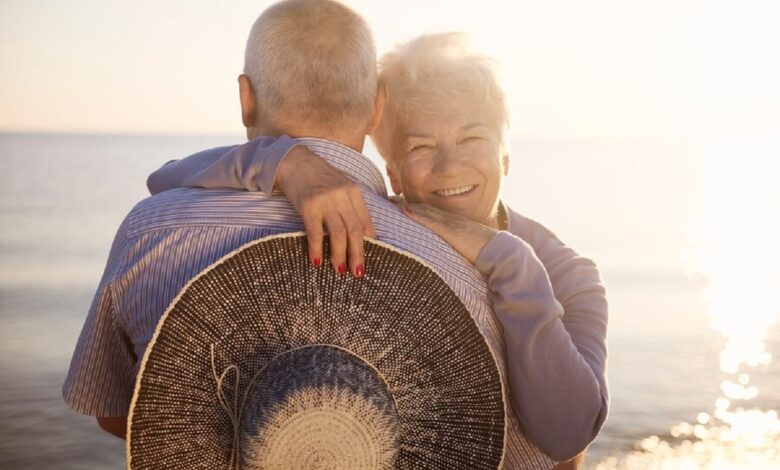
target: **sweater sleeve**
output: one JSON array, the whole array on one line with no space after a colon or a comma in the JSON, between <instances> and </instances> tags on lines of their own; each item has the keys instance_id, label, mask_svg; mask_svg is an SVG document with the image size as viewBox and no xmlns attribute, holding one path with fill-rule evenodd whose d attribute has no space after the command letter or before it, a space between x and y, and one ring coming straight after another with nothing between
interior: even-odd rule
<instances>
[{"instance_id":1,"label":"sweater sleeve","mask_svg":"<svg viewBox=\"0 0 780 470\"><path fill-rule=\"evenodd\" d=\"M553 282L546 266L528 242L507 232L499 232L481 251L476 261L477 268L487 277L496 315L503 328L511 396L519 420L528 438L553 459L564 462L582 452L597 435L606 418L608 406L608 395L606 383L606 297L594 264L575 255L569 260L557 260ZM554 284L563 282L569 285L562 296L554 289Z\"/></svg>"},{"instance_id":2,"label":"sweater sleeve","mask_svg":"<svg viewBox=\"0 0 780 470\"><path fill-rule=\"evenodd\" d=\"M274 183L279 166L289 151L299 143L287 136L279 137L261 137L238 146L219 147L194 154L181 160L170 161L154 172L147 178L147 187L152 195L170 189L181 187L224 188L260 191L269 194L273 191Z\"/></svg>"}]
</instances>

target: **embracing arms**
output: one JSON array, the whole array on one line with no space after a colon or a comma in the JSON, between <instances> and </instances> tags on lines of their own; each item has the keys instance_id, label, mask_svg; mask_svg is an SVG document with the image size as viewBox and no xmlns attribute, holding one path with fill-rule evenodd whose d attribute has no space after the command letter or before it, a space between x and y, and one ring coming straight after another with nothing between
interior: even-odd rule
<instances>
[{"instance_id":1,"label":"embracing arms","mask_svg":"<svg viewBox=\"0 0 780 470\"><path fill-rule=\"evenodd\" d=\"M607 309L605 292L595 265L564 245L549 231L527 219L514 217L511 229L515 234L500 232L428 207L407 205L407 214L438 234L483 272L491 289L495 312L503 328L513 401L519 419L528 437L555 460L566 460L578 454L596 437L606 417L608 404L606 380L606 333ZM317 180L337 181L336 170L328 166L320 171L311 171L317 161L324 162L300 146L300 156L292 151L279 166L279 185L302 215L308 232L314 227L312 242L319 246L324 217L320 211L326 206L340 214L354 212L352 205L363 201L349 190L349 184L328 187L317 193ZM216 175L233 175L233 187L242 185L244 168L227 158L217 164L232 166L230 171L219 170ZM307 201L317 200L317 194L330 196L326 205L304 207ZM298 172L289 181L307 182L285 187L286 170ZM205 187L225 187L216 177L213 181L200 181ZM354 251L350 242L350 267ZM262 158L263 148L258 148L257 155ZM362 235L359 252L362 258ZM261 171L272 171L270 165Z\"/></svg>"},{"instance_id":2,"label":"embracing arms","mask_svg":"<svg viewBox=\"0 0 780 470\"><path fill-rule=\"evenodd\" d=\"M510 232L499 231L426 205L404 205L405 212L440 236L471 262L487 277L496 316L502 325L513 404L526 435L549 456L558 461L567 460L582 452L597 435L606 419L609 401L606 377L606 352L607 306L605 290L595 264L563 244L550 232L538 223L511 212Z\"/></svg>"},{"instance_id":3,"label":"embracing arms","mask_svg":"<svg viewBox=\"0 0 780 470\"><path fill-rule=\"evenodd\" d=\"M243 145L220 147L196 153L184 159L170 161L154 172L147 178L147 187L152 195L166 190L183 187L226 188L259 191L269 194L273 191L279 164L297 144L287 136L275 137L262 137L251 141Z\"/></svg>"},{"instance_id":4,"label":"embracing arms","mask_svg":"<svg viewBox=\"0 0 780 470\"><path fill-rule=\"evenodd\" d=\"M343 274L347 269L358 278L364 274L363 236L376 237L375 230L363 201L359 185L288 136L258 138L239 146L221 147L200 152L183 159L169 162L148 177L147 186L151 194L180 187L222 188L259 191L270 195L276 187L286 195L303 219L308 241L310 261L317 266L323 263L322 240L326 230L330 238L330 262L333 269Z\"/></svg>"}]
</instances>

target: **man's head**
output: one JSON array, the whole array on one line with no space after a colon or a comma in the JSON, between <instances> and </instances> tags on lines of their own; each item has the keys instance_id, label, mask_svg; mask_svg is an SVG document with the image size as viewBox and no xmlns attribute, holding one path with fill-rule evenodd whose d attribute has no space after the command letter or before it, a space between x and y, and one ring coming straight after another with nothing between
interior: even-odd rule
<instances>
[{"instance_id":1,"label":"man's head","mask_svg":"<svg viewBox=\"0 0 780 470\"><path fill-rule=\"evenodd\" d=\"M243 118L249 139L265 134L286 133L295 136L313 136L339 140L348 145L359 139L361 148L363 139L378 119L374 119L377 97L376 51L371 33L363 18L340 3L330 0L285 0L266 9L253 25L246 47L244 73L240 78L241 98Z\"/></svg>"}]
</instances>

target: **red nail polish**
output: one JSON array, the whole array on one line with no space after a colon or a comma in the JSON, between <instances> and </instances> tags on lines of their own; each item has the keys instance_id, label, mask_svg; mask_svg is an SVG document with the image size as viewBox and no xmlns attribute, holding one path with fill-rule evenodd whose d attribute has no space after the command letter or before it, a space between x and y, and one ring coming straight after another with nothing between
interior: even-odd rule
<instances>
[{"instance_id":1,"label":"red nail polish","mask_svg":"<svg viewBox=\"0 0 780 470\"><path fill-rule=\"evenodd\" d=\"M364 276L365 272L365 269L363 265L361 264L357 266L355 271L356 277L360 278Z\"/></svg>"},{"instance_id":2,"label":"red nail polish","mask_svg":"<svg viewBox=\"0 0 780 470\"><path fill-rule=\"evenodd\" d=\"M320 267L321 265L321 259L319 258L315 258L313 261L313 265L316 267Z\"/></svg>"},{"instance_id":3,"label":"red nail polish","mask_svg":"<svg viewBox=\"0 0 780 470\"><path fill-rule=\"evenodd\" d=\"M338 272L342 274L346 273L346 265L345 263L341 263L338 267Z\"/></svg>"},{"instance_id":4,"label":"red nail polish","mask_svg":"<svg viewBox=\"0 0 780 470\"><path fill-rule=\"evenodd\" d=\"M412 213L411 209L407 206L404 207L404 212L407 214L411 215Z\"/></svg>"}]
</instances>

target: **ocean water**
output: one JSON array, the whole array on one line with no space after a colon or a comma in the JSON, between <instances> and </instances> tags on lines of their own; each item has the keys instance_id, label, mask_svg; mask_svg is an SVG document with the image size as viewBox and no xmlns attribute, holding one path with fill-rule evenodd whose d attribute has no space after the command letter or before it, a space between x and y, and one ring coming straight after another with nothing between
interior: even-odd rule
<instances>
[{"instance_id":1,"label":"ocean water","mask_svg":"<svg viewBox=\"0 0 780 470\"><path fill-rule=\"evenodd\" d=\"M588 452L588 468L780 468L780 366L780 328L777 321L780 303L773 297L780 289L780 252L770 247L780 234L772 223L780 212L780 199L769 171L743 177L715 147L709 152L681 141L518 141L512 144L512 165L504 192L509 205L550 227L565 242L598 262L606 283L610 302L609 371L612 402L608 422ZM164 162L209 147L240 142L240 137L41 135L0 134L0 429L0 468L100 469L124 467L124 443L99 430L93 419L72 413L61 400L60 390L79 331L102 272L114 232L134 203L146 196L145 177Z\"/></svg>"}]
</instances>

